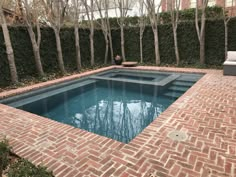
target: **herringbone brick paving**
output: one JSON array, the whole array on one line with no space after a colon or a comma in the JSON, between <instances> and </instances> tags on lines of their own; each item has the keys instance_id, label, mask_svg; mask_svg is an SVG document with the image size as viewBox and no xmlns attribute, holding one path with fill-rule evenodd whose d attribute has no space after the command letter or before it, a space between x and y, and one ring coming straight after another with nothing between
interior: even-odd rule
<instances>
[{"instance_id":1,"label":"herringbone brick paving","mask_svg":"<svg viewBox=\"0 0 236 177\"><path fill-rule=\"evenodd\" d=\"M236 77L232 76L223 76L221 70L209 70L174 68L146 67L140 66L135 69L175 71L206 73L200 80L156 119L140 134L128 144L124 144L74 127L56 122L42 117L0 104L0 133L2 137L7 136L16 154L29 160L36 164L42 164L52 170L55 176L62 177L71 177L94 176L109 177L113 176L126 177L130 176L145 177L168 177L172 176L177 177L236 177ZM109 69L116 68L113 66L82 74L76 75L7 92L0 93L1 98L54 84L60 82L77 78L90 74ZM186 141L174 141L167 136L172 130L179 130L187 133L188 137Z\"/></svg>"}]
</instances>

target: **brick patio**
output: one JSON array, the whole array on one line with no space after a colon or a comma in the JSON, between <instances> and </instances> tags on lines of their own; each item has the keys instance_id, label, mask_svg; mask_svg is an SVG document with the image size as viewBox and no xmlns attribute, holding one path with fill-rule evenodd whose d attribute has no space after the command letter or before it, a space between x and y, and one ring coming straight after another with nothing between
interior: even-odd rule
<instances>
[{"instance_id":1,"label":"brick patio","mask_svg":"<svg viewBox=\"0 0 236 177\"><path fill-rule=\"evenodd\" d=\"M0 136L8 138L13 149L14 153L29 160L35 164L40 164L46 166L53 171L54 175L60 177L70 177L95 176L109 177L113 176L126 177L130 176L177 177L236 177L236 77L232 76L222 76L222 70L210 70L178 68L150 67L142 67L140 66L135 68L150 70L159 70L183 72L190 72L207 73L201 79L156 119L140 134L128 144L124 144L92 133L20 110L0 104ZM114 68L117 66L109 67L81 74L75 75L6 92L0 93L0 98L25 92L50 85L60 82L77 78L90 74ZM188 137L186 141L175 141L168 138L168 134L174 130L180 130L187 133Z\"/></svg>"}]
</instances>

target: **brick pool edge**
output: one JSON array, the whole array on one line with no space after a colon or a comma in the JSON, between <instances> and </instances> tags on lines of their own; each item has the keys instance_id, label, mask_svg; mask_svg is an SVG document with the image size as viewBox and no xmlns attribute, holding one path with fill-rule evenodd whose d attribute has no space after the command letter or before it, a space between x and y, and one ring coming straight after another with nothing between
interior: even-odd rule
<instances>
[{"instance_id":1,"label":"brick pool edge","mask_svg":"<svg viewBox=\"0 0 236 177\"><path fill-rule=\"evenodd\" d=\"M159 67L139 66L131 69L150 70L199 73L206 73L199 81L177 100L135 138L129 144L124 144L108 138L104 137L45 118L0 104L0 136L7 136L13 149L16 154L29 160L35 164L41 164L46 166L53 171L55 176L67 177L82 176L148 176L151 174L158 176L189 176L196 177L210 174L213 176L234 176L236 173L236 107L236 94L235 90L236 86L236 77L222 76L222 70L212 70L185 68L173 68ZM27 87L0 93L0 98L6 97L33 90L66 81L78 78L115 68L123 68L118 66L113 66L46 82ZM176 130L186 133L189 137L184 141L175 141L169 138L167 134Z\"/></svg>"}]
</instances>

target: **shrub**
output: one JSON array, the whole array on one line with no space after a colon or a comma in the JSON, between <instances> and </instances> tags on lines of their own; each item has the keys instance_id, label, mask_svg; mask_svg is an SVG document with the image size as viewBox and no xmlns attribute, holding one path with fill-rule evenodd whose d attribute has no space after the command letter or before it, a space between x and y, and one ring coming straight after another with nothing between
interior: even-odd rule
<instances>
[{"instance_id":1,"label":"shrub","mask_svg":"<svg viewBox=\"0 0 236 177\"><path fill-rule=\"evenodd\" d=\"M53 177L53 176L52 172L48 172L45 167L40 166L36 166L31 163L28 161L24 159L19 159L19 160L10 166L8 173L8 177Z\"/></svg>"},{"instance_id":2,"label":"shrub","mask_svg":"<svg viewBox=\"0 0 236 177\"><path fill-rule=\"evenodd\" d=\"M9 163L9 156L11 148L9 145L7 140L3 140L5 141L0 142L0 176L2 176L3 170L5 170L7 167Z\"/></svg>"}]
</instances>

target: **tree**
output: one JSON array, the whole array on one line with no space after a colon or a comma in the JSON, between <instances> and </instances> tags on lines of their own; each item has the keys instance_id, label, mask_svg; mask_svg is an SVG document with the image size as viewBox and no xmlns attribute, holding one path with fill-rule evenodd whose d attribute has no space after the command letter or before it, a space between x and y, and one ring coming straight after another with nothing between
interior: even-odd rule
<instances>
[{"instance_id":1,"label":"tree","mask_svg":"<svg viewBox=\"0 0 236 177\"><path fill-rule=\"evenodd\" d=\"M109 48L109 40L111 40L109 36L110 30L109 19L108 15L109 1L107 0L95 0L96 4L96 6L98 10L100 17L100 24L104 37L106 46L105 53L105 58L104 63L107 64ZM104 8L105 14L104 16L102 11ZM113 56L112 59L113 61ZM98 20L97 21L98 23ZM113 54L113 51L112 52Z\"/></svg>"},{"instance_id":2,"label":"tree","mask_svg":"<svg viewBox=\"0 0 236 177\"><path fill-rule=\"evenodd\" d=\"M140 62L143 63L143 35L147 21L146 16L145 17L146 11L144 1L145 0L139 0L139 30L140 28L139 32L140 46Z\"/></svg>"},{"instance_id":3,"label":"tree","mask_svg":"<svg viewBox=\"0 0 236 177\"><path fill-rule=\"evenodd\" d=\"M45 75L43 69L41 61L40 50L41 36L41 32L39 23L39 19L38 8L39 2L35 0L33 0L31 6L29 6L28 1L29 0L24 0L24 6L25 12L22 12L23 17L31 40L33 50L36 66L38 73L40 76L44 76ZM35 34L35 32L34 34L33 26L36 26L37 34L37 39ZM21 0L18 0L18 1L19 6L23 6L21 4Z\"/></svg>"},{"instance_id":4,"label":"tree","mask_svg":"<svg viewBox=\"0 0 236 177\"><path fill-rule=\"evenodd\" d=\"M227 57L228 45L228 24L230 20L233 15L233 8L235 5L235 0L230 0L231 4L232 11L231 9L230 13L227 11L226 6L228 0L224 0L223 11L223 16L225 31L225 60L226 60L228 56Z\"/></svg>"},{"instance_id":5,"label":"tree","mask_svg":"<svg viewBox=\"0 0 236 177\"><path fill-rule=\"evenodd\" d=\"M160 7L162 3L162 2L157 3L156 0L146 0L146 2L145 4L147 9L149 20L150 18L150 24L151 24L154 35L154 40L155 52L155 56L156 64L159 65L160 65L160 59L159 44L158 31L159 17L160 16L159 11Z\"/></svg>"},{"instance_id":6,"label":"tree","mask_svg":"<svg viewBox=\"0 0 236 177\"><path fill-rule=\"evenodd\" d=\"M206 9L208 5L208 0L200 0L201 4L199 6L198 0L196 0L195 18L195 23L197 34L199 40L200 48L200 64L205 64L205 34L206 18ZM199 11L199 7L201 10L201 21L200 19L201 24L199 28L199 19L198 15Z\"/></svg>"},{"instance_id":7,"label":"tree","mask_svg":"<svg viewBox=\"0 0 236 177\"><path fill-rule=\"evenodd\" d=\"M68 3L68 0L65 0L65 2L62 0L55 0L57 1L51 0L46 0L46 3L45 0L41 0L45 9L46 14L46 18L48 22L51 26L53 28L56 40L57 52L57 56L59 67L63 75L64 74L66 73L64 65L62 50L61 46L60 35L61 26L63 25L64 19L65 14Z\"/></svg>"},{"instance_id":8,"label":"tree","mask_svg":"<svg viewBox=\"0 0 236 177\"><path fill-rule=\"evenodd\" d=\"M82 0L82 2L84 6L86 15L89 23L90 33L90 48L91 66L93 66L95 61L94 60L94 1L92 0Z\"/></svg>"},{"instance_id":9,"label":"tree","mask_svg":"<svg viewBox=\"0 0 236 177\"><path fill-rule=\"evenodd\" d=\"M180 2L182 1L179 0L169 0L170 4L170 8L171 20L173 32L174 38L174 44L176 59L176 63L178 67L180 60L180 59L178 47L177 30L178 27L179 17Z\"/></svg>"},{"instance_id":10,"label":"tree","mask_svg":"<svg viewBox=\"0 0 236 177\"><path fill-rule=\"evenodd\" d=\"M81 67L81 58L80 45L79 40L80 42L79 35L79 17L81 10L81 4L79 0L73 0L73 4L74 18L74 28L75 42L76 54L77 70L79 71Z\"/></svg>"},{"instance_id":11,"label":"tree","mask_svg":"<svg viewBox=\"0 0 236 177\"><path fill-rule=\"evenodd\" d=\"M17 84L19 82L18 80L18 76L16 67L15 63L14 52L12 46L10 37L8 29L5 18L2 7L2 0L0 3L0 22L2 29L5 42L6 47L6 51L9 64L10 73L11 77L11 81L13 84Z\"/></svg>"},{"instance_id":12,"label":"tree","mask_svg":"<svg viewBox=\"0 0 236 177\"><path fill-rule=\"evenodd\" d=\"M121 33L121 47L122 57L124 61L126 61L125 52L125 44L124 31L125 19L127 16L129 10L133 2L132 0L115 0L118 8L119 14L119 18L117 18L117 22L120 27Z\"/></svg>"},{"instance_id":13,"label":"tree","mask_svg":"<svg viewBox=\"0 0 236 177\"><path fill-rule=\"evenodd\" d=\"M111 28L109 15L108 12L108 11L110 7L110 2L109 0L105 0L105 18L106 22L105 20L107 26L108 36L110 45L108 46L110 46L111 62L112 63L113 63L114 57L113 47L112 40Z\"/></svg>"}]
</instances>

